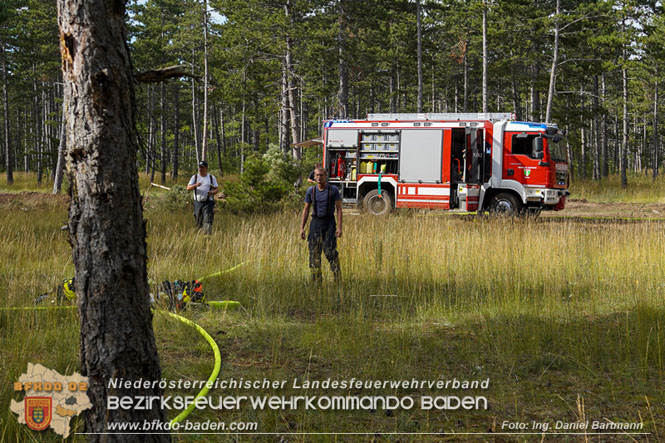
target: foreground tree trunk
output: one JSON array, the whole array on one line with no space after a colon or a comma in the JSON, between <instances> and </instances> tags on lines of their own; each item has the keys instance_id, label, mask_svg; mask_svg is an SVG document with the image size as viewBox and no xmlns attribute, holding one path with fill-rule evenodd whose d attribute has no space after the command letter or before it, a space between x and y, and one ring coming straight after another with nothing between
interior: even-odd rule
<instances>
[{"instance_id":1,"label":"foreground tree trunk","mask_svg":"<svg viewBox=\"0 0 665 443\"><path fill-rule=\"evenodd\" d=\"M109 378L122 378L129 380L160 380L161 374L152 326L147 280L145 230L138 184L138 173L136 164L135 107L134 85L124 23L125 2L120 0L58 0L58 9L64 90L64 108L67 113L67 168L70 184L69 230L76 270L76 289L81 327L80 338L82 373L90 378L88 394L93 406L85 415L86 433L105 433L109 422L140 422L165 419L164 411L157 407L146 410L107 409ZM169 435L111 435L90 434L90 441L169 441ZM162 389L127 389L113 388L113 396L162 396Z\"/></svg>"}]
</instances>

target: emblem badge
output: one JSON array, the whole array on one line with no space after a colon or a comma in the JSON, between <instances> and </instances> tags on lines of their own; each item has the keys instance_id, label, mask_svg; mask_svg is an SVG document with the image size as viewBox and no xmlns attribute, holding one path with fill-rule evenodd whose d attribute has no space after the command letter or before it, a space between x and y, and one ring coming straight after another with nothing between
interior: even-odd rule
<instances>
[{"instance_id":1,"label":"emblem badge","mask_svg":"<svg viewBox=\"0 0 665 443\"><path fill-rule=\"evenodd\" d=\"M36 431L41 431L49 427L52 416L52 397L25 397L24 401L25 409L25 419L28 427Z\"/></svg>"}]
</instances>

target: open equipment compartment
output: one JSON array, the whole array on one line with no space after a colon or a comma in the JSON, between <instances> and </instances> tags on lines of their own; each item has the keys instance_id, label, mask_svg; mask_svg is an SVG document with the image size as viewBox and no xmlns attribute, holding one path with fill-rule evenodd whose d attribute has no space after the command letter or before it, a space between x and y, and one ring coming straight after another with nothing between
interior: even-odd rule
<instances>
[{"instance_id":1,"label":"open equipment compartment","mask_svg":"<svg viewBox=\"0 0 665 443\"><path fill-rule=\"evenodd\" d=\"M359 133L357 129L328 129L325 150L324 166L328 169L329 183L336 185L339 188L343 203L357 203L357 164L359 140Z\"/></svg>"}]
</instances>

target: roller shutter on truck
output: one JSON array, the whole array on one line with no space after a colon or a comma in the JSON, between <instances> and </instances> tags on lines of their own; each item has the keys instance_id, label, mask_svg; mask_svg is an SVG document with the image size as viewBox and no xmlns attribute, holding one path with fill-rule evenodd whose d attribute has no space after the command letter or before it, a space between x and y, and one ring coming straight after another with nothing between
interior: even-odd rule
<instances>
[{"instance_id":1,"label":"roller shutter on truck","mask_svg":"<svg viewBox=\"0 0 665 443\"><path fill-rule=\"evenodd\" d=\"M434 129L430 130L420 129L407 130L402 130L401 137L400 160L400 181L420 183L441 183L442 173L443 131Z\"/></svg>"}]
</instances>

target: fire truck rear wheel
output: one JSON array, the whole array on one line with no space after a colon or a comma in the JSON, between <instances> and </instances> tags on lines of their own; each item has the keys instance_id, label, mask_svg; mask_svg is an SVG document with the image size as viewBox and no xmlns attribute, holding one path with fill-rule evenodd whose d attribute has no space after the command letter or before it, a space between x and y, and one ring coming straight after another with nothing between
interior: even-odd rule
<instances>
[{"instance_id":1,"label":"fire truck rear wheel","mask_svg":"<svg viewBox=\"0 0 665 443\"><path fill-rule=\"evenodd\" d=\"M389 193L383 191L380 196L377 189L373 189L366 194L363 199L363 209L373 215L381 216L389 214L392 209L392 201Z\"/></svg>"},{"instance_id":2,"label":"fire truck rear wheel","mask_svg":"<svg viewBox=\"0 0 665 443\"><path fill-rule=\"evenodd\" d=\"M522 206L516 196L510 193L498 193L491 201L489 207L489 214L503 216L516 216L521 214L522 210Z\"/></svg>"}]
</instances>

